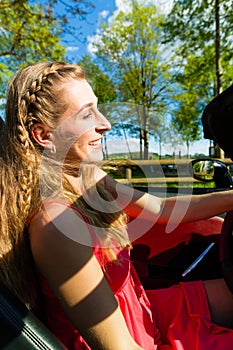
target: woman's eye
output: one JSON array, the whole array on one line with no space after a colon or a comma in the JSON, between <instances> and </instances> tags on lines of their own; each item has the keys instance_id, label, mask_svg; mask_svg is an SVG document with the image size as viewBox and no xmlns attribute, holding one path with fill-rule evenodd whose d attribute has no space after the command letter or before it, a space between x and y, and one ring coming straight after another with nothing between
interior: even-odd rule
<instances>
[{"instance_id":1,"label":"woman's eye","mask_svg":"<svg viewBox=\"0 0 233 350\"><path fill-rule=\"evenodd\" d=\"M85 114L84 112L83 119L85 119L93 117L93 112L91 111L87 111Z\"/></svg>"}]
</instances>

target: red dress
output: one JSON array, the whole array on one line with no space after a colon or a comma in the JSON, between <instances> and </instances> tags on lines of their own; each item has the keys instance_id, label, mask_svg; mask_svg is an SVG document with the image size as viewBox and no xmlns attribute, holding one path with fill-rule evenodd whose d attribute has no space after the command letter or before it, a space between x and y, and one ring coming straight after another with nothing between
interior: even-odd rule
<instances>
[{"instance_id":1,"label":"red dress","mask_svg":"<svg viewBox=\"0 0 233 350\"><path fill-rule=\"evenodd\" d=\"M203 282L185 282L165 289L145 291L139 279L135 270L130 261L129 250L125 249L118 252L118 257L122 264L116 264L110 261L105 265L106 273L106 278L118 302L130 333L137 343L145 350L218 350L233 350L233 330L221 327L216 325L211 322L208 304ZM78 332L67 318L53 293L44 279L41 277L41 288L44 295L44 304L47 316L48 325L53 332L64 344L70 350L85 350L90 349ZM103 266L101 248L95 247L93 251L101 266Z\"/></svg>"}]
</instances>

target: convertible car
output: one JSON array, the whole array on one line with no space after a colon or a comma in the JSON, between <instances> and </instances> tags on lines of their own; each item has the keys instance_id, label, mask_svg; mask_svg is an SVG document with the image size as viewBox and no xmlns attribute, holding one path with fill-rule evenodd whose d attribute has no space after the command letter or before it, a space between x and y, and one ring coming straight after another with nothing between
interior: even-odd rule
<instances>
[{"instance_id":1,"label":"convertible car","mask_svg":"<svg viewBox=\"0 0 233 350\"><path fill-rule=\"evenodd\" d=\"M222 276L222 269L219 258L219 240L223 222L223 217L214 217L207 220L199 221L187 224L180 224L167 235L166 225L154 224L145 234L134 241L132 250L131 259L145 288L147 289L167 287L180 281L216 278ZM0 349L9 350L46 349L57 350L65 348L36 316L31 312L1 283L0 288ZM229 189L232 184L232 180L227 168L222 163L212 160L205 159L193 161L193 169L199 165L204 166L208 168L208 180L213 181L214 170L217 166L221 166L228 177L224 188ZM214 191L219 190L219 188L203 188L201 192ZM144 229L146 222L140 220L136 223ZM204 176L200 172L198 170L198 176Z\"/></svg>"},{"instance_id":2,"label":"convertible car","mask_svg":"<svg viewBox=\"0 0 233 350\"><path fill-rule=\"evenodd\" d=\"M232 279L233 273L232 246L233 212L229 212L225 217L214 217L207 220L186 224L179 225L168 233L165 225L154 224L144 235L134 240L131 258L145 288L146 289L167 287L180 281L215 278L223 276L233 294L233 283ZM34 349L47 350L60 350L65 348L46 327L43 323L39 320L1 283L0 288L0 349L9 350L30 350ZM216 191L226 189L232 189L233 185L231 174L225 164L213 159L199 159L192 162L193 176L204 181L215 181L216 187L211 189L203 188L203 194L207 191ZM203 125L211 124L211 117L217 112L226 117L232 117L232 87L229 95L229 90L215 99L207 107ZM220 132L219 144L225 150L232 152L230 155L233 159L233 149L231 144L225 146L225 139L221 136L232 132L232 127L222 131L223 122L221 117L221 125L216 126L216 133ZM138 220L137 224L144 229L146 222ZM229 96L231 96L231 110L229 106ZM227 139L231 141L230 135ZM212 134L206 137L211 138Z\"/></svg>"}]
</instances>

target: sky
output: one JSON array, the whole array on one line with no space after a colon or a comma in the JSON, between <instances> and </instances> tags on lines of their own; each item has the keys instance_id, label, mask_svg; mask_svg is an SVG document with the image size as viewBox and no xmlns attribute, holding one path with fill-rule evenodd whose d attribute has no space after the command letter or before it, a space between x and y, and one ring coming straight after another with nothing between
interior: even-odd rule
<instances>
[{"instance_id":1,"label":"sky","mask_svg":"<svg viewBox=\"0 0 233 350\"><path fill-rule=\"evenodd\" d=\"M95 5L95 9L91 11L91 13L87 16L85 20L75 23L76 20L72 21L72 25L79 27L83 33L83 39L86 41L83 43L79 41L70 41L67 46L67 57L71 60L75 59L76 63L88 50L88 38L94 35L98 27L99 22L104 20L108 20L118 8L117 3L121 1L113 0L91 0Z\"/></svg>"},{"instance_id":2,"label":"sky","mask_svg":"<svg viewBox=\"0 0 233 350\"><path fill-rule=\"evenodd\" d=\"M104 20L108 21L120 11L127 11L129 2L135 0L91 0L95 4L95 8L86 18L86 20L77 22L77 20L72 21L72 24L77 27L81 26L81 31L83 31L84 37L87 42L83 43L73 40L68 43L67 48L67 55L70 60L75 59L76 61L82 57L84 53L88 52L89 50L91 39L94 35L98 28L98 24ZM171 9L172 4L172 0L150 0L150 2L154 3L161 12L166 13Z\"/></svg>"},{"instance_id":3,"label":"sky","mask_svg":"<svg viewBox=\"0 0 233 350\"><path fill-rule=\"evenodd\" d=\"M83 43L77 40L66 37L63 43L67 46L67 58L71 61L78 62L86 52L90 53L91 41L95 34L98 28L99 23L104 20L109 21L111 17L116 15L120 10L127 11L127 1L123 0L91 0L95 5L95 9L87 16L86 20L77 22L73 21L72 25L79 27L83 34L83 38L86 40ZM199 142L195 142L190 148L190 154L201 153L208 155L209 140L202 140ZM166 13L170 11L172 4L172 0L151 0L157 7L161 12ZM150 151L154 152L158 152L158 145L151 139L150 146ZM133 138L130 143L131 145L131 151L138 150L138 142ZM186 154L186 147L181 144L177 146L177 152L181 152L182 155ZM168 146L163 148L163 153L172 153ZM122 148L124 144L124 139L121 143L113 143L121 146L119 153ZM111 147L112 143L109 146L109 150L111 153ZM126 145L124 148L127 149Z\"/></svg>"}]
</instances>

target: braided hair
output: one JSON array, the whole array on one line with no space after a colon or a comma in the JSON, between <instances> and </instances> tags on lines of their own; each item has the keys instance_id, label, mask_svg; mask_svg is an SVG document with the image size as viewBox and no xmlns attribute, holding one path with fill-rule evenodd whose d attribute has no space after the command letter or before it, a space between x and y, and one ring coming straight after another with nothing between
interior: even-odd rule
<instances>
[{"instance_id":1,"label":"braided hair","mask_svg":"<svg viewBox=\"0 0 233 350\"><path fill-rule=\"evenodd\" d=\"M31 254L28 236L25 232L26 223L30 214L39 204L40 196L38 182L38 170L42 151L38 145L31 136L30 129L34 123L44 123L55 130L60 118L66 107L59 99L57 92L68 79L84 79L85 75L80 66L61 63L53 63L44 62L27 66L15 75L9 85L6 107L6 117L5 124L1 133L0 152L0 167L1 171L0 182L0 198L1 202L0 217L1 222L0 235L0 279L30 308L34 308L37 302L37 284L35 276L34 264Z\"/></svg>"},{"instance_id":2,"label":"braided hair","mask_svg":"<svg viewBox=\"0 0 233 350\"><path fill-rule=\"evenodd\" d=\"M27 221L29 217L41 203L41 181L44 182L44 187L49 188L48 196L56 196L57 183L61 183L60 174L56 174L53 167L51 172L49 166L50 159L41 173L43 166L43 149L32 137L30 131L34 124L41 123L54 130L58 127L60 118L67 108L62 95L65 84L72 79L81 80L85 79L85 74L80 66L70 64L42 62L25 67L14 76L9 86L6 107L6 118L5 125L1 134L0 151L0 196L1 200L0 217L1 222L0 235L0 279L30 308L35 308L39 300L37 280L27 232ZM113 240L123 247L131 246L122 228L127 221L124 215L117 207L115 213L106 214L101 211L97 211L87 204L63 176L62 183L66 200L85 212L92 226L108 228L105 239L111 244ZM100 184L98 190L104 199L112 201L111 194ZM88 170L82 178L88 183L92 177L92 166L87 166ZM113 261L116 257L112 249L105 249L104 251ZM91 187L89 182L87 187Z\"/></svg>"}]
</instances>

